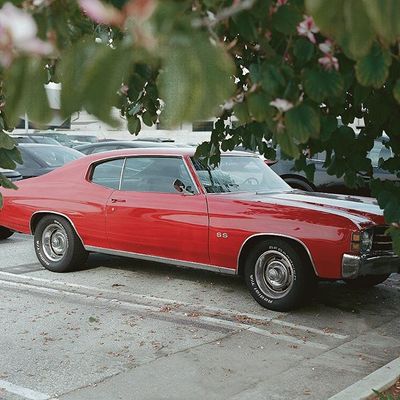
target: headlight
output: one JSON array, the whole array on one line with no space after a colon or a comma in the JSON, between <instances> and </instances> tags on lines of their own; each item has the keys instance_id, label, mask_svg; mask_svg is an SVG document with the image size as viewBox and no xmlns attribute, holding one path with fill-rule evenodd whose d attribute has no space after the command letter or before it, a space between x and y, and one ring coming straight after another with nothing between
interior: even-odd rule
<instances>
[{"instance_id":1,"label":"headlight","mask_svg":"<svg viewBox=\"0 0 400 400\"><path fill-rule=\"evenodd\" d=\"M373 231L371 230L362 230L364 231L355 232L352 234L352 238L351 249L356 252L358 252L362 254L368 253L372 248L373 242Z\"/></svg>"}]
</instances>

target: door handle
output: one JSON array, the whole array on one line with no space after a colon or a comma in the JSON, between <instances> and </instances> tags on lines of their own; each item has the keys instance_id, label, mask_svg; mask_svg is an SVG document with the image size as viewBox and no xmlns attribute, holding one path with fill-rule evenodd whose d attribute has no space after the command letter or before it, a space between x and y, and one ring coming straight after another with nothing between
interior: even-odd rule
<instances>
[{"instance_id":1,"label":"door handle","mask_svg":"<svg viewBox=\"0 0 400 400\"><path fill-rule=\"evenodd\" d=\"M111 203L124 203L127 201L124 199L118 199L112 198L111 201Z\"/></svg>"}]
</instances>

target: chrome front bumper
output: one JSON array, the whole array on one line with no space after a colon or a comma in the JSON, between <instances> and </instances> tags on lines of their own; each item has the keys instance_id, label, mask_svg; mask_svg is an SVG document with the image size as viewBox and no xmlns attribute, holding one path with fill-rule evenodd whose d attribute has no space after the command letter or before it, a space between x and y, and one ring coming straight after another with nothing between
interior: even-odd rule
<instances>
[{"instance_id":1,"label":"chrome front bumper","mask_svg":"<svg viewBox=\"0 0 400 400\"><path fill-rule=\"evenodd\" d=\"M359 256L347 254L344 254L342 261L342 278L351 279L359 276L387 274L394 273L400 273L400 257L396 255L385 255L363 256Z\"/></svg>"}]
</instances>

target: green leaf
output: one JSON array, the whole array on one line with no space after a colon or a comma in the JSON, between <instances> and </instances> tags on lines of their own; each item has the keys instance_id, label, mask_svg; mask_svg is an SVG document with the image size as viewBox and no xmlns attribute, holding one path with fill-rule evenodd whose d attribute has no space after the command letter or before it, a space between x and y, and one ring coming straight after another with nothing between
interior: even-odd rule
<instances>
[{"instance_id":1,"label":"green leaf","mask_svg":"<svg viewBox=\"0 0 400 400\"><path fill-rule=\"evenodd\" d=\"M3 148L7 150L12 150L15 146L16 148L16 144L15 140L11 138L8 134L3 131L0 131L0 148Z\"/></svg>"},{"instance_id":2,"label":"green leaf","mask_svg":"<svg viewBox=\"0 0 400 400\"><path fill-rule=\"evenodd\" d=\"M117 121L111 117L111 108L116 104L118 96L117 93L122 83L131 61L131 55L129 50L122 47L123 46L113 49L108 46L100 44L96 44L92 42L82 41L70 49L64 56L61 62L62 80L61 105L62 111L64 116L68 116L72 113L78 111L83 107L90 113L112 126L118 126Z\"/></svg>"},{"instance_id":3,"label":"green leaf","mask_svg":"<svg viewBox=\"0 0 400 400\"><path fill-rule=\"evenodd\" d=\"M363 0L366 10L374 28L380 37L388 43L394 43L400 37L400 26L399 22L400 18L400 5L398 0Z\"/></svg>"},{"instance_id":4,"label":"green leaf","mask_svg":"<svg viewBox=\"0 0 400 400\"><path fill-rule=\"evenodd\" d=\"M321 118L321 131L320 140L325 141L329 140L334 131L338 128L338 122L336 117L329 115L331 116L325 116Z\"/></svg>"},{"instance_id":5,"label":"green leaf","mask_svg":"<svg viewBox=\"0 0 400 400\"><path fill-rule=\"evenodd\" d=\"M325 33L336 36L337 32L345 32L345 22L343 13L343 9L344 5L348 0L335 0L334 5L331 0L305 0L305 4L306 8L308 14L312 15L314 19L317 26Z\"/></svg>"},{"instance_id":6,"label":"green leaf","mask_svg":"<svg viewBox=\"0 0 400 400\"><path fill-rule=\"evenodd\" d=\"M285 131L281 133L277 133L275 136L278 143L281 148L282 151L289 156L296 159L300 156L300 152L298 147L291 136L291 135Z\"/></svg>"},{"instance_id":7,"label":"green leaf","mask_svg":"<svg viewBox=\"0 0 400 400\"><path fill-rule=\"evenodd\" d=\"M364 57L370 50L375 36L371 24L369 16L368 16L364 6L364 0L352 0L344 2L344 15L346 26L346 31L341 36L340 42L347 45L348 51L356 58Z\"/></svg>"},{"instance_id":8,"label":"green leaf","mask_svg":"<svg viewBox=\"0 0 400 400\"><path fill-rule=\"evenodd\" d=\"M358 82L364 86L371 86L375 88L380 88L385 82L389 74L389 68L391 64L391 59L390 52L382 48L379 44L375 43L372 48L369 54L358 61L356 65L356 75Z\"/></svg>"},{"instance_id":9,"label":"green leaf","mask_svg":"<svg viewBox=\"0 0 400 400\"><path fill-rule=\"evenodd\" d=\"M393 95L397 102L400 104L400 79L398 79L394 86L393 91Z\"/></svg>"},{"instance_id":10,"label":"green leaf","mask_svg":"<svg viewBox=\"0 0 400 400\"><path fill-rule=\"evenodd\" d=\"M314 45L308 40L304 38L300 38L295 41L293 52L294 51L295 58L302 64L304 64L311 60L314 54Z\"/></svg>"},{"instance_id":11,"label":"green leaf","mask_svg":"<svg viewBox=\"0 0 400 400\"><path fill-rule=\"evenodd\" d=\"M232 19L235 25L237 32L245 39L249 41L253 41L257 39L257 31L255 21L251 14L248 12L242 12L235 15Z\"/></svg>"},{"instance_id":12,"label":"green leaf","mask_svg":"<svg viewBox=\"0 0 400 400\"><path fill-rule=\"evenodd\" d=\"M263 63L261 66L261 76L262 74L261 82L262 88L269 94L274 98L278 96L282 91L285 85L285 79L281 71L276 65L268 63Z\"/></svg>"},{"instance_id":13,"label":"green leaf","mask_svg":"<svg viewBox=\"0 0 400 400\"><path fill-rule=\"evenodd\" d=\"M296 139L301 143L304 143L308 141L310 137L318 137L320 132L320 120L319 115L313 108L305 104L301 104L291 109L285 113L285 124L287 133L292 137Z\"/></svg>"},{"instance_id":14,"label":"green leaf","mask_svg":"<svg viewBox=\"0 0 400 400\"><path fill-rule=\"evenodd\" d=\"M266 120L267 118L272 116L272 111L267 97L262 93L258 92L256 93L251 93L247 98L248 108L250 113L256 121L261 122Z\"/></svg>"},{"instance_id":15,"label":"green leaf","mask_svg":"<svg viewBox=\"0 0 400 400\"><path fill-rule=\"evenodd\" d=\"M306 69L304 73L304 86L306 94L313 100L318 103L320 103L325 100L328 100L333 97L338 97L343 95L344 87L344 82L342 76L336 71L327 71L320 69Z\"/></svg>"},{"instance_id":16,"label":"green leaf","mask_svg":"<svg viewBox=\"0 0 400 400\"><path fill-rule=\"evenodd\" d=\"M136 115L131 117L129 115L128 117L128 121L127 126L130 133L136 135L140 132L141 128L141 123L139 118Z\"/></svg>"},{"instance_id":17,"label":"green leaf","mask_svg":"<svg viewBox=\"0 0 400 400\"><path fill-rule=\"evenodd\" d=\"M0 147L0 165L2 168L9 169L14 169L16 168L16 164L12 157L9 150L1 149Z\"/></svg>"},{"instance_id":18,"label":"green leaf","mask_svg":"<svg viewBox=\"0 0 400 400\"><path fill-rule=\"evenodd\" d=\"M232 78L234 71L234 64L224 49L210 43L206 35L194 34L189 37L185 36L175 36L171 41L166 53L165 67L160 76L160 97L165 101L165 108L163 118L168 126L175 126L183 121L190 121L206 119L218 111L219 106L232 96L235 88Z\"/></svg>"},{"instance_id":19,"label":"green leaf","mask_svg":"<svg viewBox=\"0 0 400 400\"><path fill-rule=\"evenodd\" d=\"M21 115L27 113L30 120L38 124L46 123L51 118L51 114L44 85L47 81L47 75L44 62L38 59L20 58L14 62L12 66L6 71L4 82L7 101L6 104L6 114L11 124L15 125Z\"/></svg>"},{"instance_id":20,"label":"green leaf","mask_svg":"<svg viewBox=\"0 0 400 400\"><path fill-rule=\"evenodd\" d=\"M245 124L251 120L249 113L248 107L246 102L242 102L240 103L236 103L233 109L233 112L236 117L241 124Z\"/></svg>"},{"instance_id":21,"label":"green leaf","mask_svg":"<svg viewBox=\"0 0 400 400\"><path fill-rule=\"evenodd\" d=\"M6 177L2 174L0 172L0 187L3 187L9 189L17 189L17 186ZM2 206L2 201L0 204L0 209ZM0 195L0 200L1 198L1 193Z\"/></svg>"},{"instance_id":22,"label":"green leaf","mask_svg":"<svg viewBox=\"0 0 400 400\"><path fill-rule=\"evenodd\" d=\"M301 22L302 18L301 14L297 10L297 9L290 5L284 5L280 6L275 14L273 14L272 21L272 25L274 29L281 33L290 35L292 34L296 34L297 25Z\"/></svg>"},{"instance_id":23,"label":"green leaf","mask_svg":"<svg viewBox=\"0 0 400 400\"><path fill-rule=\"evenodd\" d=\"M154 121L152 114L149 112L147 111L142 114L142 120L144 124L150 127L153 125L153 121Z\"/></svg>"}]
</instances>

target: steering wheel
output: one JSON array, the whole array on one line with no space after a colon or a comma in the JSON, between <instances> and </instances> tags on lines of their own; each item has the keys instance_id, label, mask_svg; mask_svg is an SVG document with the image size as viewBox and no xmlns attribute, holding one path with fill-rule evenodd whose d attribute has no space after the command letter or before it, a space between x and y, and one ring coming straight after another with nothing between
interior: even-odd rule
<instances>
[{"instance_id":1,"label":"steering wheel","mask_svg":"<svg viewBox=\"0 0 400 400\"><path fill-rule=\"evenodd\" d=\"M253 177L249 177L243 181L242 184L243 185L249 184L250 185L259 185L259 182L257 178Z\"/></svg>"}]
</instances>

